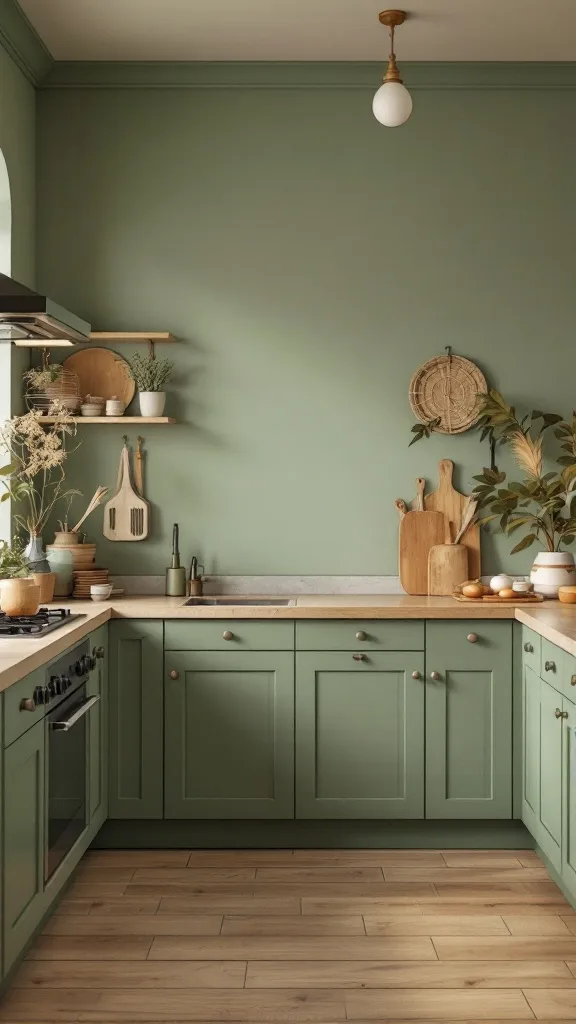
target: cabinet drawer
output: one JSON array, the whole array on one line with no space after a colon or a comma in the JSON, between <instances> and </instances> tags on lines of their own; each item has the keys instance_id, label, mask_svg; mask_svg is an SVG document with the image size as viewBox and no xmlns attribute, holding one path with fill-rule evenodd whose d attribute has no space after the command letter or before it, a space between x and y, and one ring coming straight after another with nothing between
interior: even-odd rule
<instances>
[{"instance_id":1,"label":"cabinet drawer","mask_svg":"<svg viewBox=\"0 0 576 1024\"><path fill-rule=\"evenodd\" d=\"M442 663L449 663L452 668L479 669L495 670L496 665L503 667L510 676L512 663L512 621L469 620L446 620L429 623L427 638L427 672L436 670L440 672Z\"/></svg>"},{"instance_id":2,"label":"cabinet drawer","mask_svg":"<svg viewBox=\"0 0 576 1024\"><path fill-rule=\"evenodd\" d=\"M346 621L338 620L316 620L296 622L296 650L361 650L365 649L398 651L417 650L424 650L424 622L420 620L366 620L355 619Z\"/></svg>"},{"instance_id":3,"label":"cabinet drawer","mask_svg":"<svg viewBox=\"0 0 576 1024\"><path fill-rule=\"evenodd\" d=\"M4 695L5 721L4 732L4 745L7 747L32 726L43 718L45 714L45 707L41 704L32 712L21 709L21 703L24 699L32 697L35 687L45 683L46 667L41 667L7 689Z\"/></svg>"},{"instance_id":4,"label":"cabinet drawer","mask_svg":"<svg viewBox=\"0 0 576 1024\"><path fill-rule=\"evenodd\" d=\"M171 650L294 650L294 621L229 620L219 619L213 620L179 621L168 620L165 624L165 650Z\"/></svg>"},{"instance_id":5,"label":"cabinet drawer","mask_svg":"<svg viewBox=\"0 0 576 1024\"><path fill-rule=\"evenodd\" d=\"M540 674L541 636L527 627L523 627L522 632L522 657L524 665L529 665L536 674Z\"/></svg>"},{"instance_id":6,"label":"cabinet drawer","mask_svg":"<svg viewBox=\"0 0 576 1024\"><path fill-rule=\"evenodd\" d=\"M564 665L564 652L554 644L544 638L541 639L540 677L558 690L562 690L562 681Z\"/></svg>"}]
</instances>

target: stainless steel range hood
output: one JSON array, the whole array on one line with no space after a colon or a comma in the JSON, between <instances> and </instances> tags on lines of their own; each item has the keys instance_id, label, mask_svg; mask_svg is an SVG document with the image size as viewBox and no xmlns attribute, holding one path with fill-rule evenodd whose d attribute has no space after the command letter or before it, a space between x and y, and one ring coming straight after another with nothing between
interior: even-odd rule
<instances>
[{"instance_id":1,"label":"stainless steel range hood","mask_svg":"<svg viewBox=\"0 0 576 1024\"><path fill-rule=\"evenodd\" d=\"M0 274L0 342L9 343L22 347L62 347L83 344L89 342L91 325L53 302L48 298L21 284L6 275Z\"/></svg>"}]
</instances>

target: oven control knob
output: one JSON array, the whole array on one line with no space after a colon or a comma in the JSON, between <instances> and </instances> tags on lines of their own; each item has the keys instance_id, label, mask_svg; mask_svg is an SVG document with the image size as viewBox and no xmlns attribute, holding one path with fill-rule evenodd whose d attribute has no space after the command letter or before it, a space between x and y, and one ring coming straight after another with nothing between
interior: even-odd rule
<instances>
[{"instance_id":1,"label":"oven control knob","mask_svg":"<svg viewBox=\"0 0 576 1024\"><path fill-rule=\"evenodd\" d=\"M62 676L61 681L61 688L62 686L61 692L67 691L72 685L72 681L69 676Z\"/></svg>"},{"instance_id":2,"label":"oven control knob","mask_svg":"<svg viewBox=\"0 0 576 1024\"><path fill-rule=\"evenodd\" d=\"M47 703L45 699L45 693L47 693L47 688L40 686L36 686L33 693L33 699L36 706L41 705Z\"/></svg>"},{"instance_id":3,"label":"oven control knob","mask_svg":"<svg viewBox=\"0 0 576 1024\"><path fill-rule=\"evenodd\" d=\"M75 662L73 668L76 676L83 676L83 662L81 658Z\"/></svg>"},{"instance_id":4,"label":"oven control knob","mask_svg":"<svg viewBox=\"0 0 576 1024\"><path fill-rule=\"evenodd\" d=\"M49 681L48 685L48 689L51 697L52 697L62 694L62 681L61 677L57 676L52 676Z\"/></svg>"}]
</instances>

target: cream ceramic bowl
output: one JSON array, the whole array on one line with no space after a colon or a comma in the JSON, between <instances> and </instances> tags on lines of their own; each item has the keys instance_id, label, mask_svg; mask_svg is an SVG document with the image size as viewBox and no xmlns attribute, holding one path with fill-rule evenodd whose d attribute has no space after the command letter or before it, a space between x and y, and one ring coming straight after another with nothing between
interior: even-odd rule
<instances>
[{"instance_id":1,"label":"cream ceramic bowl","mask_svg":"<svg viewBox=\"0 0 576 1024\"><path fill-rule=\"evenodd\" d=\"M112 584L94 584L90 586L90 593L92 601L105 601L109 599L112 593L113 588Z\"/></svg>"}]
</instances>

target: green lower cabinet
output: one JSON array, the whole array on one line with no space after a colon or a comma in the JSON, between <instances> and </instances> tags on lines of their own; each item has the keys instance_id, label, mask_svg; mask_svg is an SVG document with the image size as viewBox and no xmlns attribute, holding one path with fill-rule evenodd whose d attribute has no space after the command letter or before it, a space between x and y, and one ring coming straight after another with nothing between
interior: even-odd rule
<instances>
[{"instance_id":1,"label":"green lower cabinet","mask_svg":"<svg viewBox=\"0 0 576 1024\"><path fill-rule=\"evenodd\" d=\"M147 819L163 818L163 620L112 620L109 625L109 818Z\"/></svg>"},{"instance_id":2,"label":"green lower cabinet","mask_svg":"<svg viewBox=\"0 0 576 1024\"><path fill-rule=\"evenodd\" d=\"M45 794L44 788L45 768L45 726L43 721L33 726L4 751L4 822L2 844L4 927L4 975L9 970L39 923L44 912L43 888L44 866Z\"/></svg>"},{"instance_id":3,"label":"green lower cabinet","mask_svg":"<svg viewBox=\"0 0 576 1024\"><path fill-rule=\"evenodd\" d=\"M576 896L576 705L564 697L563 710L569 716L563 719L562 750L563 791L562 808L562 851L561 874L566 885L575 898Z\"/></svg>"},{"instance_id":4,"label":"green lower cabinet","mask_svg":"<svg viewBox=\"0 0 576 1024\"><path fill-rule=\"evenodd\" d=\"M292 651L167 651L165 657L165 818L229 819L234 818L294 818L294 656Z\"/></svg>"},{"instance_id":5,"label":"green lower cabinet","mask_svg":"<svg viewBox=\"0 0 576 1024\"><path fill-rule=\"evenodd\" d=\"M424 657L422 651L390 653L314 652L296 654L296 817L301 818L422 818L424 807Z\"/></svg>"},{"instance_id":6,"label":"green lower cabinet","mask_svg":"<svg viewBox=\"0 0 576 1024\"><path fill-rule=\"evenodd\" d=\"M108 626L104 625L90 636L91 650L96 655L96 668L91 672L87 690L87 696L99 696L100 700L89 710L88 739L88 819L91 830L95 834L107 818L108 810L108 659L107 654Z\"/></svg>"},{"instance_id":7,"label":"green lower cabinet","mask_svg":"<svg viewBox=\"0 0 576 1024\"><path fill-rule=\"evenodd\" d=\"M523 672L523 710L522 747L523 751L522 764L522 821L535 837L539 827L540 801L540 723L541 681L539 675L525 662Z\"/></svg>"},{"instance_id":8,"label":"green lower cabinet","mask_svg":"<svg viewBox=\"0 0 576 1024\"><path fill-rule=\"evenodd\" d=\"M512 815L512 623L475 620L429 621L426 631L426 818L510 819Z\"/></svg>"},{"instance_id":9,"label":"green lower cabinet","mask_svg":"<svg viewBox=\"0 0 576 1024\"><path fill-rule=\"evenodd\" d=\"M562 777L563 773L562 758L562 730L563 697L558 691L541 679L539 737L540 742L539 755L539 811L537 821L537 839L540 846L557 871L561 871L562 827Z\"/></svg>"}]
</instances>

